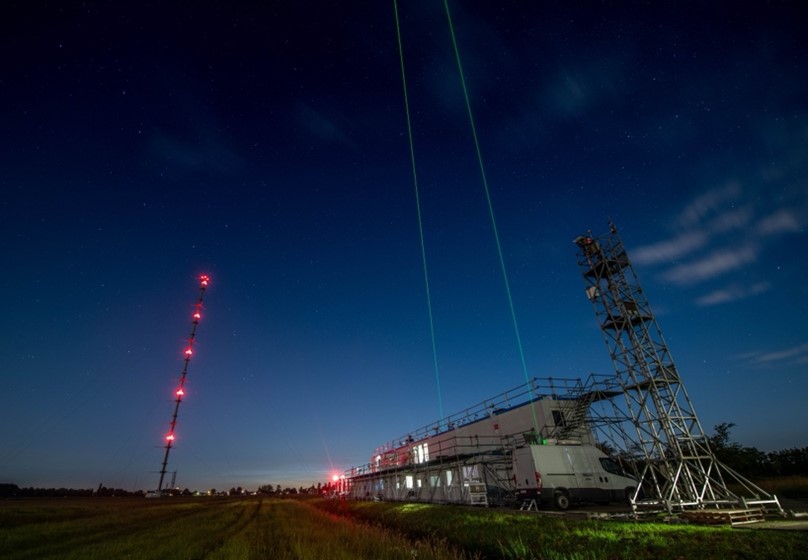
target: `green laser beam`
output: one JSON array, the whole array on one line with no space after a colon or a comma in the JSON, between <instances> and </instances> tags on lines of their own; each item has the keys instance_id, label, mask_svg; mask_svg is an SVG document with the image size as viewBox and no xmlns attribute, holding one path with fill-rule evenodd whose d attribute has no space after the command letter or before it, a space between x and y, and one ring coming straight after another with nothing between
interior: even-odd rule
<instances>
[{"instance_id":1,"label":"green laser beam","mask_svg":"<svg viewBox=\"0 0 808 560\"><path fill-rule=\"evenodd\" d=\"M449 7L448 0L443 0L447 18L453 47L465 101L472 134L491 222L510 311L523 373L526 382L530 383L519 329L502 249L489 188L479 141L474 119L454 28ZM538 422L535 407L531 406L536 433L539 433ZM533 400L532 390L529 388L531 400Z\"/></svg>"},{"instance_id":2,"label":"green laser beam","mask_svg":"<svg viewBox=\"0 0 808 560\"><path fill-rule=\"evenodd\" d=\"M416 168L416 163L407 88L404 60L397 0L393 0L394 7L397 38L406 120L413 180L416 204L419 235L428 312L429 323L432 346L432 352L436 383L440 420L442 421L444 417L441 388L433 314L424 238L423 224Z\"/></svg>"}]
</instances>

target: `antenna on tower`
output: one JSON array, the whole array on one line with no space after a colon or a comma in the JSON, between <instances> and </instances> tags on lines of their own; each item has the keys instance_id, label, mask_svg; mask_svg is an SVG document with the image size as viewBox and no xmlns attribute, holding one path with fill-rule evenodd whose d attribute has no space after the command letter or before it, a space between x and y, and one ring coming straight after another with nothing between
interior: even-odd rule
<instances>
[{"instance_id":1,"label":"antenna on tower","mask_svg":"<svg viewBox=\"0 0 808 560\"><path fill-rule=\"evenodd\" d=\"M160 471L160 477L157 489L158 494L162 492L164 478L167 472L166 468L170 451L173 445L178 414L178 410L184 396L184 387L187 376L189 363L193 354L193 347L195 342L196 330L201 318L202 303L205 292L209 284L210 280L208 275L202 275L199 277L200 285L200 295L195 305L192 317L192 326L188 343L184 351L184 362L179 381L179 385L175 393L174 408L170 423L170 428L168 433L165 438L165 452Z\"/></svg>"}]
</instances>

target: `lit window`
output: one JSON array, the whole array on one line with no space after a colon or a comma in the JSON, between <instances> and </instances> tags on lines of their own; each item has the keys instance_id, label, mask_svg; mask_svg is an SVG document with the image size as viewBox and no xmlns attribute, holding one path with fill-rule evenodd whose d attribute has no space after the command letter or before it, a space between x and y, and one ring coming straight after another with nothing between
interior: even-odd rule
<instances>
[{"instance_id":1,"label":"lit window","mask_svg":"<svg viewBox=\"0 0 808 560\"><path fill-rule=\"evenodd\" d=\"M429 461L429 457L428 444L424 443L413 448L413 461L417 464L425 463Z\"/></svg>"}]
</instances>

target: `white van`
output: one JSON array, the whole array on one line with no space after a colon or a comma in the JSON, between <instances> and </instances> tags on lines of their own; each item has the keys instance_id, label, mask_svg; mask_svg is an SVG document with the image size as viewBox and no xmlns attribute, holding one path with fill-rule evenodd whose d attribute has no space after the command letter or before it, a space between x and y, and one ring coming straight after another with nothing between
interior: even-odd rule
<instances>
[{"instance_id":1,"label":"white van","mask_svg":"<svg viewBox=\"0 0 808 560\"><path fill-rule=\"evenodd\" d=\"M532 499L545 504L552 503L558 510L567 510L572 502L610 502L619 501L626 502L635 492L637 481L624 473L614 461L593 445L569 444L550 444L548 445L531 445L516 449L513 454L513 468L516 496L522 499Z\"/></svg>"}]
</instances>

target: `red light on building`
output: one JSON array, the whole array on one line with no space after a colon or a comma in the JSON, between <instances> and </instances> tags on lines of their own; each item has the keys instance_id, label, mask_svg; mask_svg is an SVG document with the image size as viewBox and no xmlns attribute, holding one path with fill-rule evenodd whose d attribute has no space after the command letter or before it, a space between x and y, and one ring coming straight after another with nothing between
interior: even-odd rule
<instances>
[{"instance_id":1,"label":"red light on building","mask_svg":"<svg viewBox=\"0 0 808 560\"><path fill-rule=\"evenodd\" d=\"M208 286L209 282L209 276L207 275L201 275L200 278L201 286L206 287Z\"/></svg>"},{"instance_id":2,"label":"red light on building","mask_svg":"<svg viewBox=\"0 0 808 560\"><path fill-rule=\"evenodd\" d=\"M199 321L201 318L201 314L200 312L196 312L193 314L193 318L195 321Z\"/></svg>"},{"instance_id":3,"label":"red light on building","mask_svg":"<svg viewBox=\"0 0 808 560\"><path fill-rule=\"evenodd\" d=\"M170 442L175 440L173 439L175 439L173 434L170 434L166 436L166 440Z\"/></svg>"},{"instance_id":4,"label":"red light on building","mask_svg":"<svg viewBox=\"0 0 808 560\"><path fill-rule=\"evenodd\" d=\"M183 396L184 396L184 392L181 388L176 391L176 395L180 397Z\"/></svg>"},{"instance_id":5,"label":"red light on building","mask_svg":"<svg viewBox=\"0 0 808 560\"><path fill-rule=\"evenodd\" d=\"M190 357L193 353L192 349L190 347L185 350L185 355L188 357Z\"/></svg>"}]
</instances>

